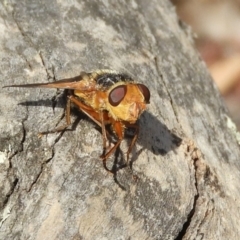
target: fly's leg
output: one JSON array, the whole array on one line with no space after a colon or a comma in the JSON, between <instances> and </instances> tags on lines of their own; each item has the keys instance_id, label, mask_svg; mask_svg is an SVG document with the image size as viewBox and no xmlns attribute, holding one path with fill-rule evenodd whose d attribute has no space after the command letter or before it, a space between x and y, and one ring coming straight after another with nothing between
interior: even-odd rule
<instances>
[{"instance_id":1,"label":"fly's leg","mask_svg":"<svg viewBox=\"0 0 240 240\"><path fill-rule=\"evenodd\" d=\"M118 138L118 140L114 146L103 156L101 156L101 158L103 161L104 168L108 171L110 171L112 174L113 172L108 169L106 165L106 161L120 145L123 139L124 135L124 131L123 124L119 121L112 120L112 126Z\"/></svg>"},{"instance_id":2,"label":"fly's leg","mask_svg":"<svg viewBox=\"0 0 240 240\"><path fill-rule=\"evenodd\" d=\"M139 126L137 124L133 124L129 125L131 124L126 124L126 126L131 128L135 128L135 133L133 138L129 146L127 153L127 164L129 161L129 155L131 152L136 142L139 132Z\"/></svg>"},{"instance_id":3,"label":"fly's leg","mask_svg":"<svg viewBox=\"0 0 240 240\"><path fill-rule=\"evenodd\" d=\"M112 171L107 168L106 164L106 160L118 146L119 145L121 141L119 142L117 146L116 145L106 154L105 155L106 147L106 142L108 138L109 134L105 127L105 125L110 123L110 120L107 112L103 111L99 113L89 106L85 105L83 102L79 101L76 97L71 95L72 96L69 96L70 101L80 108L85 114L102 128L103 148L103 153L101 157L99 158L103 159L103 163L104 167L108 172L113 173Z\"/></svg>"},{"instance_id":4,"label":"fly's leg","mask_svg":"<svg viewBox=\"0 0 240 240\"><path fill-rule=\"evenodd\" d=\"M103 113L96 112L96 110L80 101L79 99L72 95L71 95L67 97L71 100L69 101L73 103L83 112L99 126L102 128L102 120L100 119L104 118L104 121L107 125L109 118L108 120L108 116L106 112L101 112ZM102 117L100 116L102 113Z\"/></svg>"},{"instance_id":5,"label":"fly's leg","mask_svg":"<svg viewBox=\"0 0 240 240\"><path fill-rule=\"evenodd\" d=\"M112 125L113 129L116 134L118 138L118 140L114 146L103 156L101 156L102 160L103 160L104 168L108 170L109 171L106 166L106 161L116 150L120 145L123 139L124 135L124 126L134 128L135 130L134 136L132 139L127 151L127 165L129 162L129 156L136 142L139 132L139 127L137 124L133 124L123 123L119 121L116 121L112 120Z\"/></svg>"},{"instance_id":6,"label":"fly's leg","mask_svg":"<svg viewBox=\"0 0 240 240\"><path fill-rule=\"evenodd\" d=\"M100 112L100 116L102 131L103 146L103 154L101 155L105 155L106 149L107 135L107 134L105 126L104 117L103 112Z\"/></svg>"},{"instance_id":7,"label":"fly's leg","mask_svg":"<svg viewBox=\"0 0 240 240\"><path fill-rule=\"evenodd\" d=\"M71 107L70 109L71 102L69 98L68 97L65 111L66 120L66 124L63 125L52 130L47 131L43 132L39 132L38 135L40 137L42 137L42 135L48 134L50 133L61 132L65 130L71 123L70 115Z\"/></svg>"}]
</instances>

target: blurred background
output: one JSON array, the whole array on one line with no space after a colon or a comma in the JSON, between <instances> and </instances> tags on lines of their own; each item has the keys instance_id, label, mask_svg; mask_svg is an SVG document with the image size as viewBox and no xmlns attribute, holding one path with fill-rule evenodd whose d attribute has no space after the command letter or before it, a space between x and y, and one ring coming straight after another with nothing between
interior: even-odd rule
<instances>
[{"instance_id":1,"label":"blurred background","mask_svg":"<svg viewBox=\"0 0 240 240\"><path fill-rule=\"evenodd\" d=\"M233 121L236 123L238 130L240 130L240 0L170 0L175 6L180 19L191 26L192 30L196 33L195 44L207 66L225 101L225 103L228 108Z\"/></svg>"}]
</instances>

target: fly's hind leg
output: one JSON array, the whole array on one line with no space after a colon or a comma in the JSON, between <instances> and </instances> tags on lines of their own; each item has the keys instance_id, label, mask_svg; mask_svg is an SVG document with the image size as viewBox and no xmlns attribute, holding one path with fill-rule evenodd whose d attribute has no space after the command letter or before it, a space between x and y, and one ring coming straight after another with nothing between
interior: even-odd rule
<instances>
[{"instance_id":1,"label":"fly's hind leg","mask_svg":"<svg viewBox=\"0 0 240 240\"><path fill-rule=\"evenodd\" d=\"M43 132L39 132L38 135L39 137L43 137L41 136L51 133L61 132L65 130L69 125L71 125L70 113L71 109L71 101L68 97L67 100L67 102L65 110L66 124L63 125L51 130Z\"/></svg>"}]
</instances>

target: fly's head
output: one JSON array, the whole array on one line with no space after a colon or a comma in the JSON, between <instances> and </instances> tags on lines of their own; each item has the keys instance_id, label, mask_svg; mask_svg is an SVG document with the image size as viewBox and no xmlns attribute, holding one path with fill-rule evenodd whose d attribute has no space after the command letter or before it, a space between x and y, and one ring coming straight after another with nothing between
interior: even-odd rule
<instances>
[{"instance_id":1,"label":"fly's head","mask_svg":"<svg viewBox=\"0 0 240 240\"><path fill-rule=\"evenodd\" d=\"M111 115L114 119L128 122L132 124L135 123L141 114L146 108L146 104L148 104L150 99L150 91L145 85L137 83L119 83L114 85L110 90L109 88L108 97L108 110Z\"/></svg>"}]
</instances>

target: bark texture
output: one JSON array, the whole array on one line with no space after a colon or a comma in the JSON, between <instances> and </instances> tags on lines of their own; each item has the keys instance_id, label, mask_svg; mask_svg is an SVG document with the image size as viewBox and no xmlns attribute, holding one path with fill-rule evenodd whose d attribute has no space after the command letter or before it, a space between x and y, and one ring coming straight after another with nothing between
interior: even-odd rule
<instances>
[{"instance_id":1,"label":"bark texture","mask_svg":"<svg viewBox=\"0 0 240 240\"><path fill-rule=\"evenodd\" d=\"M82 71L90 71L103 68L108 68L127 73L150 88L151 94L151 103L140 119L140 135L132 155L132 173L128 167L120 169L113 177L105 171L99 158L102 151L102 142L101 133L94 124L81 114L77 116L72 131L47 135L38 139L37 132L55 128L64 113L64 99L59 91L52 89L1 89L0 100L0 205L1 212L0 225L0 239L237 239L240 235L239 221L240 217L240 152L235 133L231 131L230 121L217 91L213 84L205 66L194 49L191 31L178 20L174 9L168 0L156 1L135 0L112 1L114 0L87 1L7 0L0 3L0 47L1 51L0 74L0 86L11 84L45 82L76 76ZM124 163L127 139L115 156L108 161L108 166L116 168Z\"/></svg>"}]
</instances>

